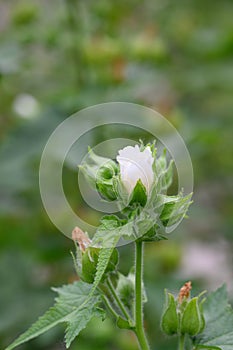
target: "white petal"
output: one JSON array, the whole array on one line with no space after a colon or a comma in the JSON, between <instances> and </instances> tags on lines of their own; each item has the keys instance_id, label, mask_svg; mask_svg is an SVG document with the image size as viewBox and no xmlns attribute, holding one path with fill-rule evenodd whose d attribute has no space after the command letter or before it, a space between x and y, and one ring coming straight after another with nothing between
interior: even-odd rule
<instances>
[{"instance_id":1,"label":"white petal","mask_svg":"<svg viewBox=\"0 0 233 350\"><path fill-rule=\"evenodd\" d=\"M135 186L138 180L140 179L146 188L148 194L149 193L151 186L153 182L154 175L152 167L154 160L150 147L146 147L144 151L141 152L138 145L134 146L136 147L128 146L118 152L117 160L120 165L121 180L124 184L126 189L127 189L128 193L131 193Z\"/></svg>"}]
</instances>

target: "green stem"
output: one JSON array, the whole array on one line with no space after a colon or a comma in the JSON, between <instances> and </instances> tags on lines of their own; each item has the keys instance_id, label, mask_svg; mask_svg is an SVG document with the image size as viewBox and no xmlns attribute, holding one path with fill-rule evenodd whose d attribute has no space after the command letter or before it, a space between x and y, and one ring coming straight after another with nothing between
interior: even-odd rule
<instances>
[{"instance_id":1,"label":"green stem","mask_svg":"<svg viewBox=\"0 0 233 350\"><path fill-rule=\"evenodd\" d=\"M108 299L106 298L108 297L103 296L103 299L107 307L112 315L113 315L117 320L119 316L116 312L112 307Z\"/></svg>"},{"instance_id":2,"label":"green stem","mask_svg":"<svg viewBox=\"0 0 233 350\"><path fill-rule=\"evenodd\" d=\"M115 291L115 289L111 282L110 277L107 280L107 286L108 286L115 301L125 317L126 317L127 320L131 321L131 319L129 315L122 302Z\"/></svg>"},{"instance_id":3,"label":"green stem","mask_svg":"<svg viewBox=\"0 0 233 350\"><path fill-rule=\"evenodd\" d=\"M179 345L178 350L184 350L184 346L185 336L186 335L182 334L179 336Z\"/></svg>"},{"instance_id":4,"label":"green stem","mask_svg":"<svg viewBox=\"0 0 233 350\"><path fill-rule=\"evenodd\" d=\"M136 320L135 329L135 333L137 337L141 350L149 350L150 348L146 337L144 328L143 323L143 304L142 300L143 268L143 242L139 241L135 241L136 247L136 261L135 274L136 272L135 279L135 322Z\"/></svg>"}]
</instances>

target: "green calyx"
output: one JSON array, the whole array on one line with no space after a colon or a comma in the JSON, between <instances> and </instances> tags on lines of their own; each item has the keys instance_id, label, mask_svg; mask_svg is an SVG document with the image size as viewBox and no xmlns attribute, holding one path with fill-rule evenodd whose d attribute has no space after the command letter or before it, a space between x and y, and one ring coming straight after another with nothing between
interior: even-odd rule
<instances>
[{"instance_id":1,"label":"green calyx","mask_svg":"<svg viewBox=\"0 0 233 350\"><path fill-rule=\"evenodd\" d=\"M99 258L100 248L97 248L89 247L82 253L81 268L80 278L85 282L90 284L94 282L95 277L97 269L98 260ZM103 278L104 281L105 279L109 273L115 270L118 263L118 251L115 247L112 254L108 264L105 271Z\"/></svg>"},{"instance_id":2,"label":"green calyx","mask_svg":"<svg viewBox=\"0 0 233 350\"><path fill-rule=\"evenodd\" d=\"M176 306L176 302L174 296L170 293L168 293L166 289L165 292L165 298L166 298L164 310L161 321L161 328L164 333L168 335L173 335L178 333L178 327L179 325L178 320L178 316Z\"/></svg>"},{"instance_id":3,"label":"green calyx","mask_svg":"<svg viewBox=\"0 0 233 350\"><path fill-rule=\"evenodd\" d=\"M188 302L181 316L180 329L180 333L183 334L187 334L191 336L197 335L198 334L204 329L205 323L204 318L200 309L199 301L199 297L195 297Z\"/></svg>"},{"instance_id":4,"label":"green calyx","mask_svg":"<svg viewBox=\"0 0 233 350\"><path fill-rule=\"evenodd\" d=\"M132 204L137 203L139 204L143 207L144 207L147 201L147 196L146 189L141 180L139 179L136 184L136 185L133 190L130 196L129 203L129 205L134 205Z\"/></svg>"},{"instance_id":5,"label":"green calyx","mask_svg":"<svg viewBox=\"0 0 233 350\"><path fill-rule=\"evenodd\" d=\"M119 168L117 164L112 160L108 158L97 156L90 148L89 151L88 156L79 168L80 169L91 186L98 191L102 198L111 201L116 200L117 196L114 186L114 177L119 173Z\"/></svg>"},{"instance_id":6,"label":"green calyx","mask_svg":"<svg viewBox=\"0 0 233 350\"><path fill-rule=\"evenodd\" d=\"M202 294L197 297L192 298L186 297L183 298L182 302L180 302L179 298L175 299L173 295L165 290L165 300L164 311L162 315L161 322L161 328L163 332L167 335L171 336L176 334L179 335L184 335L186 334L191 337L201 333L205 327L205 322L203 314L202 305L205 300L199 301Z\"/></svg>"},{"instance_id":7,"label":"green calyx","mask_svg":"<svg viewBox=\"0 0 233 350\"><path fill-rule=\"evenodd\" d=\"M98 172L97 173L96 184L96 188L101 196L101 197L110 201L116 200L117 199L117 195L114 186L113 181L113 177L116 176L117 169L116 168L116 164L112 161L108 161L106 164L99 168Z\"/></svg>"}]
</instances>

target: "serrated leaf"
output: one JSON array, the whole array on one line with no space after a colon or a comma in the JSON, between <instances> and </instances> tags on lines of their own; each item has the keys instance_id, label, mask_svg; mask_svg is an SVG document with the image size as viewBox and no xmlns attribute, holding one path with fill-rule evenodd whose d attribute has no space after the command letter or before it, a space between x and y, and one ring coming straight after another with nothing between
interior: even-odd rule
<instances>
[{"instance_id":1,"label":"serrated leaf","mask_svg":"<svg viewBox=\"0 0 233 350\"><path fill-rule=\"evenodd\" d=\"M92 242L92 246L103 247L110 247L115 246L118 241L121 234L120 233L121 229L126 222L126 220L123 220L114 215L106 215L101 218L101 223L97 229ZM116 243L114 243L114 242L116 238Z\"/></svg>"},{"instance_id":2,"label":"serrated leaf","mask_svg":"<svg viewBox=\"0 0 233 350\"><path fill-rule=\"evenodd\" d=\"M66 347L69 348L72 342L78 335L82 329L84 329L89 322L93 317L98 317L103 318L104 312L104 310L100 309L99 309L94 305L88 305L90 306L84 308L79 311L78 317L75 315L71 318L66 329L65 339Z\"/></svg>"},{"instance_id":3,"label":"serrated leaf","mask_svg":"<svg viewBox=\"0 0 233 350\"><path fill-rule=\"evenodd\" d=\"M34 338L45 332L60 323L67 322L71 325L67 329L66 339L68 347L74 338L92 317L96 315L95 307L100 301L100 297L96 294L96 290L103 276L115 247L119 239L119 234L117 234L111 239L111 248L102 248L99 254L95 278L92 285L80 281L70 285L64 286L60 288L53 288L54 291L58 292L59 296L56 300L55 306L50 309L35 323L5 350L10 350L21 344ZM73 325L74 319L77 326L77 330L74 329ZM87 314L87 318L85 313L85 311Z\"/></svg>"},{"instance_id":4,"label":"serrated leaf","mask_svg":"<svg viewBox=\"0 0 233 350\"><path fill-rule=\"evenodd\" d=\"M203 305L203 309L204 315L206 321L206 325L205 330L201 334L196 337L194 342L196 346L196 349L203 349L207 348L211 349L232 350L233 348L233 311L232 307L228 304L227 297L227 293L226 286L224 285L217 290L209 295Z\"/></svg>"},{"instance_id":5,"label":"serrated leaf","mask_svg":"<svg viewBox=\"0 0 233 350\"><path fill-rule=\"evenodd\" d=\"M126 220L123 220L118 217L115 215L106 215L102 217L100 221L101 223L101 224L98 228L98 230L102 231L106 231L111 230L117 228L121 226L125 223L126 223Z\"/></svg>"},{"instance_id":6,"label":"serrated leaf","mask_svg":"<svg viewBox=\"0 0 233 350\"><path fill-rule=\"evenodd\" d=\"M98 258L98 260L94 282L92 286L92 288L89 294L89 298L93 296L98 286L101 281L109 262L112 255L113 251L119 240L120 236L119 237L119 232L116 231L115 234L110 242L108 240L108 244L111 243L110 247L108 248L102 248L100 251Z\"/></svg>"},{"instance_id":7,"label":"serrated leaf","mask_svg":"<svg viewBox=\"0 0 233 350\"><path fill-rule=\"evenodd\" d=\"M102 300L95 290L90 297L91 286L81 281L79 281L72 284L63 286L59 288L53 288L58 294L55 305L52 307L42 316L24 333L5 349L8 350L12 350L17 346L38 336L59 324L64 322L68 323L68 336L67 341L69 345L76 335L83 329L93 316L97 316L96 308L97 304ZM76 331L71 333L69 326L75 321L79 326Z\"/></svg>"}]
</instances>

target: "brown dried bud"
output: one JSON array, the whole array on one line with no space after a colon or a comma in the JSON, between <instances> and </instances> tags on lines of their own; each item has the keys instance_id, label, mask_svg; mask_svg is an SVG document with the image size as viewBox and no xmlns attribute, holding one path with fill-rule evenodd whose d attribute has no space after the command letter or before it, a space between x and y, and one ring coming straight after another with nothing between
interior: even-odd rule
<instances>
[{"instance_id":1,"label":"brown dried bud","mask_svg":"<svg viewBox=\"0 0 233 350\"><path fill-rule=\"evenodd\" d=\"M192 284L190 280L189 282L186 282L181 288L178 296L178 300L180 304L181 304L184 298L188 298L190 296L190 292L192 288Z\"/></svg>"},{"instance_id":2,"label":"brown dried bud","mask_svg":"<svg viewBox=\"0 0 233 350\"><path fill-rule=\"evenodd\" d=\"M78 242L80 250L83 252L85 252L86 248L90 245L91 241L87 235L87 234L84 233L79 227L75 227L73 231L72 232L72 239L76 242Z\"/></svg>"}]
</instances>

